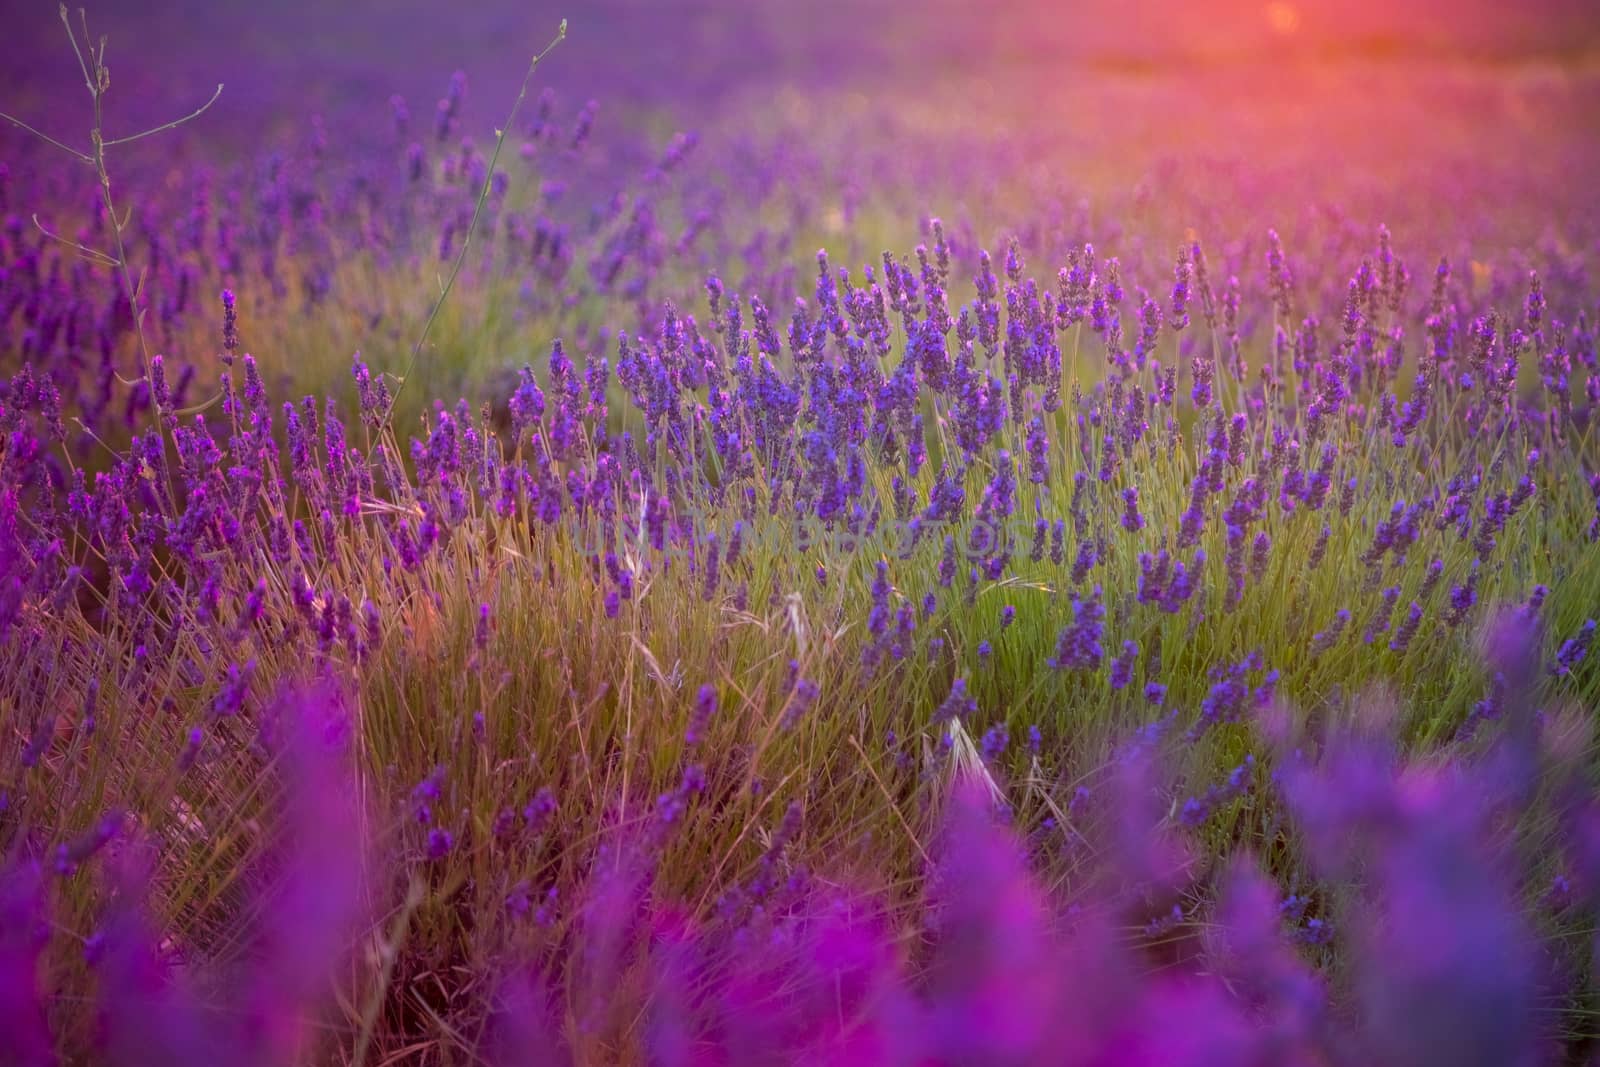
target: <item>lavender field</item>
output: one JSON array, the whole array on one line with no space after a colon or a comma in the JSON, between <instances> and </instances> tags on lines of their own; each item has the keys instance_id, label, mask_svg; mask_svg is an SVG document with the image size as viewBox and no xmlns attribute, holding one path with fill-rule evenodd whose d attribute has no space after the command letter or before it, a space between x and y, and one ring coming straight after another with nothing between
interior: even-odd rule
<instances>
[{"instance_id":1,"label":"lavender field","mask_svg":"<svg viewBox=\"0 0 1600 1067\"><path fill-rule=\"evenodd\" d=\"M88 10L9 4L0 55L0 1064L519 1065L1242 1065L1282 1067L1600 1064L1600 105L1600 12L1584 0L1361 3L723 0L260 5L112 0Z\"/></svg>"}]
</instances>

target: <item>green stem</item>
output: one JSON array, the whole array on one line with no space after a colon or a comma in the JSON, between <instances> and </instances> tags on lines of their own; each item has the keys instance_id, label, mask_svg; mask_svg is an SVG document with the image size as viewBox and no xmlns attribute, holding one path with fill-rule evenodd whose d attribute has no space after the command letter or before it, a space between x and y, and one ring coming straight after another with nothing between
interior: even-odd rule
<instances>
[{"instance_id":1,"label":"green stem","mask_svg":"<svg viewBox=\"0 0 1600 1067\"><path fill-rule=\"evenodd\" d=\"M506 138L525 99L531 79L539 64L566 36L567 22L563 19L554 38L543 51L533 58L521 84L518 95L502 128L498 130L494 148L467 232L442 291L433 306L410 356L404 375L400 377L381 425L386 427L392 420L399 398L410 378L418 357L446 300L450 294L461 269L490 194L496 165Z\"/></svg>"}]
</instances>

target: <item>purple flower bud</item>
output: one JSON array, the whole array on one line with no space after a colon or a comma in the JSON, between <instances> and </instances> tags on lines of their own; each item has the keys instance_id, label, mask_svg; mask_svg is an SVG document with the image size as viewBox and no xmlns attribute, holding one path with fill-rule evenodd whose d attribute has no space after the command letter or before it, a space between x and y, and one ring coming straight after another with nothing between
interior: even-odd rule
<instances>
[{"instance_id":1,"label":"purple flower bud","mask_svg":"<svg viewBox=\"0 0 1600 1067\"><path fill-rule=\"evenodd\" d=\"M221 293L224 319L223 324L223 353L222 362L226 365L231 365L240 344L237 325L236 299L232 290L224 288Z\"/></svg>"},{"instance_id":2,"label":"purple flower bud","mask_svg":"<svg viewBox=\"0 0 1600 1067\"><path fill-rule=\"evenodd\" d=\"M690 723L685 736L686 743L691 747L698 745L702 739L712 717L716 713L718 706L718 692L714 685L707 684L701 686L698 691Z\"/></svg>"},{"instance_id":3,"label":"purple flower bud","mask_svg":"<svg viewBox=\"0 0 1600 1067\"><path fill-rule=\"evenodd\" d=\"M1109 679L1109 685L1112 691L1122 690L1131 682L1133 670L1139 651L1138 643L1128 640L1123 642L1122 651L1112 662Z\"/></svg>"},{"instance_id":4,"label":"purple flower bud","mask_svg":"<svg viewBox=\"0 0 1600 1067\"><path fill-rule=\"evenodd\" d=\"M1475 604L1477 598L1476 589L1478 577L1478 565L1475 561L1466 582L1452 587L1450 598L1450 609L1445 618L1446 625L1453 629L1462 624Z\"/></svg>"},{"instance_id":5,"label":"purple flower bud","mask_svg":"<svg viewBox=\"0 0 1600 1067\"><path fill-rule=\"evenodd\" d=\"M802 719L815 703L821 693L817 684L807 679L798 679L780 720L781 729L790 730Z\"/></svg>"},{"instance_id":6,"label":"purple flower bud","mask_svg":"<svg viewBox=\"0 0 1600 1067\"><path fill-rule=\"evenodd\" d=\"M1312 637L1311 650L1313 657L1318 656L1338 643L1351 617L1351 613L1345 609L1340 609L1336 612L1332 623L1324 630L1318 632Z\"/></svg>"},{"instance_id":7,"label":"purple flower bud","mask_svg":"<svg viewBox=\"0 0 1600 1067\"><path fill-rule=\"evenodd\" d=\"M544 831L557 810L558 806L554 795L549 788L540 788L523 809L521 814L529 833L536 835Z\"/></svg>"},{"instance_id":8,"label":"purple flower bud","mask_svg":"<svg viewBox=\"0 0 1600 1067\"><path fill-rule=\"evenodd\" d=\"M444 765L437 765L432 772L412 789L411 794L414 816L419 823L426 824L431 822L433 818L432 804L437 803L442 794L442 787L446 772Z\"/></svg>"},{"instance_id":9,"label":"purple flower bud","mask_svg":"<svg viewBox=\"0 0 1600 1067\"><path fill-rule=\"evenodd\" d=\"M1563 642L1556 653L1555 662L1551 669L1551 673L1558 676L1567 676L1585 658L1593 642L1596 629L1596 619L1589 619L1584 622L1577 635Z\"/></svg>"},{"instance_id":10,"label":"purple flower bud","mask_svg":"<svg viewBox=\"0 0 1600 1067\"><path fill-rule=\"evenodd\" d=\"M977 703L968 695L966 679L957 677L954 681L948 695L935 711L932 721L939 723L952 719L959 719L977 712Z\"/></svg>"},{"instance_id":11,"label":"purple flower bud","mask_svg":"<svg viewBox=\"0 0 1600 1067\"><path fill-rule=\"evenodd\" d=\"M58 715L51 713L41 717L21 755L21 766L27 770L35 767L53 740L58 722Z\"/></svg>"},{"instance_id":12,"label":"purple flower bud","mask_svg":"<svg viewBox=\"0 0 1600 1067\"><path fill-rule=\"evenodd\" d=\"M1139 510L1139 492L1136 486L1129 486L1122 493L1124 508L1121 519L1122 527L1129 532L1137 532L1145 526L1145 520Z\"/></svg>"},{"instance_id":13,"label":"purple flower bud","mask_svg":"<svg viewBox=\"0 0 1600 1067\"><path fill-rule=\"evenodd\" d=\"M1424 612L1419 602L1413 600L1409 607L1407 616L1396 629L1389 645L1390 650L1402 654L1408 649L1411 642L1420 628Z\"/></svg>"},{"instance_id":14,"label":"purple flower bud","mask_svg":"<svg viewBox=\"0 0 1600 1067\"><path fill-rule=\"evenodd\" d=\"M1074 616L1074 622L1060 631L1054 654L1047 662L1053 669L1096 669L1104 657L1102 642L1104 611L1101 588L1097 585L1090 597L1084 598L1075 593L1071 597Z\"/></svg>"}]
</instances>

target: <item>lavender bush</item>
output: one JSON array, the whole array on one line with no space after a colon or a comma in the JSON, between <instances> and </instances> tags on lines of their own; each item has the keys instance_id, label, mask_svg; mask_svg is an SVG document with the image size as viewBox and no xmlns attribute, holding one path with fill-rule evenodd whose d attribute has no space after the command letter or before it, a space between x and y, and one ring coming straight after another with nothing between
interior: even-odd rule
<instances>
[{"instance_id":1,"label":"lavender bush","mask_svg":"<svg viewBox=\"0 0 1600 1067\"><path fill-rule=\"evenodd\" d=\"M1600 522L1595 202L1573 178L1596 153L1578 130L1597 87L1591 72L1299 57L1301 106L1251 100L1250 61L1051 79L1020 61L1001 84L961 75L862 101L850 76L798 96L746 81L722 101L630 98L626 54L584 44L581 21L547 61L594 60L576 103L527 79L509 118L480 119L474 83L456 73L435 107L395 95L243 145L209 112L122 130L106 47L79 13L61 12L88 94L27 92L0 154L0 1028L17 1063L1537 1064L1592 1057L1600 840L1594 733ZM1382 185L1339 180L1329 156L1366 166ZM1092 105L1069 131L1035 117ZM613 76L624 115L609 129L604 80ZM1349 117L1382 104L1382 133Z\"/></svg>"}]
</instances>

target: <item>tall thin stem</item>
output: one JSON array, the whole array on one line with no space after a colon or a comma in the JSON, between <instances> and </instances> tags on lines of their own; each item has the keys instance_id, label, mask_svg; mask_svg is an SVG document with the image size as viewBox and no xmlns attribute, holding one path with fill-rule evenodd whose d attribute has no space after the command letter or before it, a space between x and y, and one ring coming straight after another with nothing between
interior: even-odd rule
<instances>
[{"instance_id":1,"label":"tall thin stem","mask_svg":"<svg viewBox=\"0 0 1600 1067\"><path fill-rule=\"evenodd\" d=\"M506 138L524 101L533 75L539 64L566 36L567 20L563 19L553 40L532 60L521 84L518 95L503 126L497 132L495 144L465 237L440 294L433 306L409 358L404 375L400 377L379 430L389 427L400 395L408 381L435 322L460 273L485 206L490 195L496 165Z\"/></svg>"},{"instance_id":2,"label":"tall thin stem","mask_svg":"<svg viewBox=\"0 0 1600 1067\"><path fill-rule=\"evenodd\" d=\"M103 37L96 48L91 43L86 13L79 11L83 42L71 22L67 6L62 2L57 10L93 104L93 120L90 134L91 152L83 153L51 137L10 114L0 112L0 118L94 168L99 186L101 203L108 217L114 246L112 255L66 240L43 228L35 215L34 223L46 236L67 245L96 262L115 269L122 282L136 337L141 380L152 390L151 403L155 403L150 369L151 357L139 303L141 283L136 281L129 266L125 233L127 219L117 211L106 155L107 147L127 143L178 127L205 113L220 95L223 87L220 83L209 100L190 114L127 137L106 139L103 128L104 97L110 85L109 72L104 62L105 42ZM174 496L164 452L157 460L169 498ZM157 430L164 443L168 434L162 412L157 412Z\"/></svg>"}]
</instances>

